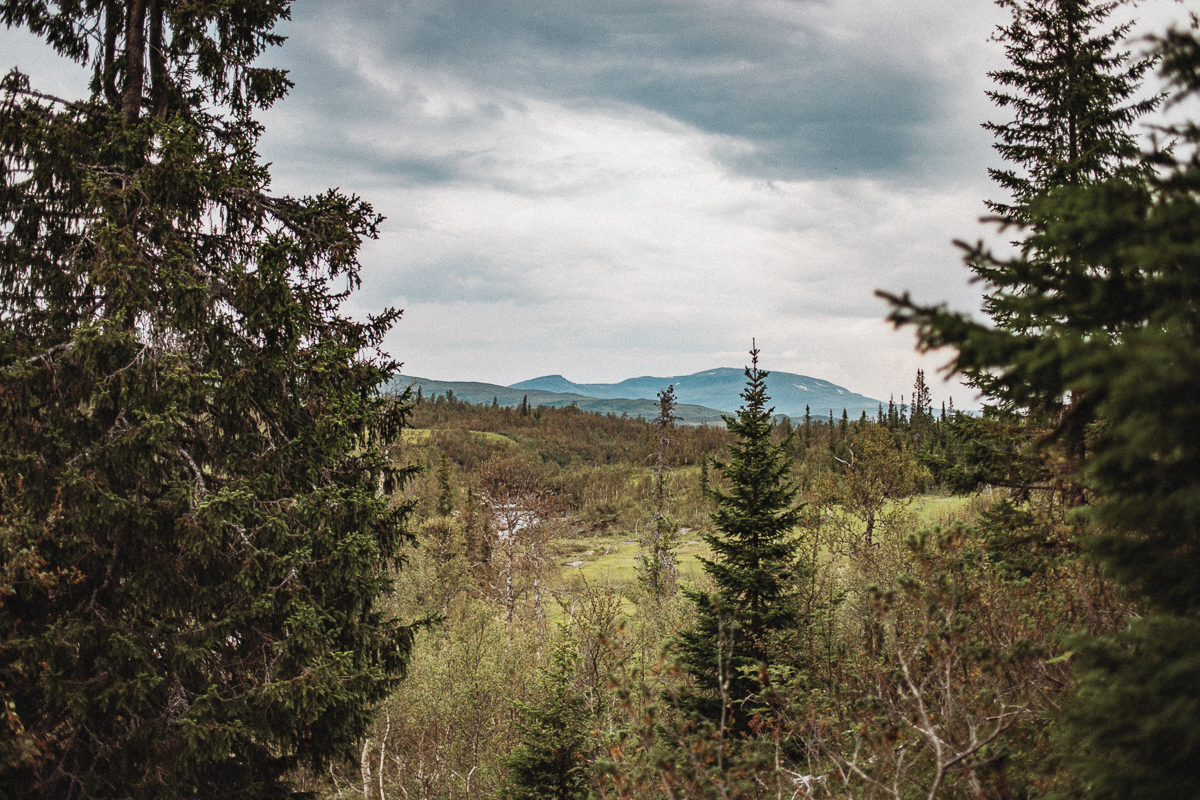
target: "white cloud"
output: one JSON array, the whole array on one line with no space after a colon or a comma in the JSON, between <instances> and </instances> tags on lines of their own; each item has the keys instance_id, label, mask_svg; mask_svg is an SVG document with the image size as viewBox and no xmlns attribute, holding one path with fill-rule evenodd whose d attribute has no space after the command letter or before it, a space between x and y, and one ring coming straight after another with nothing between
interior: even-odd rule
<instances>
[{"instance_id":1,"label":"white cloud","mask_svg":"<svg viewBox=\"0 0 1200 800\"><path fill-rule=\"evenodd\" d=\"M932 373L948 356L915 354L911 333L890 331L876 288L903 291L969 311L979 302L951 239L994 235L976 222L991 195L985 168L998 164L978 123L996 114L984 95L986 76L1004 57L989 35L1003 14L991 3L932 0L601 0L543 5L520 0L321 3L301 0L285 48L263 60L289 67L298 86L267 116L262 152L272 162L277 190L312 194L333 185L362 195L387 217L381 239L364 247L364 284L352 307L364 314L390 304L407 309L387 344L413 376L507 383L555 372L578 382L615 382L638 374L674 375L743 363L752 336L763 349L763 366L823 378L875 398L910 392L916 368ZM71 71L24 34L0 31L0 47L39 68L54 90L80 94L87 71ZM1157 0L1138 7L1156 21L1181 16L1179 4ZM969 391L931 380L936 401L952 393L960 406L969 404Z\"/></svg>"}]
</instances>

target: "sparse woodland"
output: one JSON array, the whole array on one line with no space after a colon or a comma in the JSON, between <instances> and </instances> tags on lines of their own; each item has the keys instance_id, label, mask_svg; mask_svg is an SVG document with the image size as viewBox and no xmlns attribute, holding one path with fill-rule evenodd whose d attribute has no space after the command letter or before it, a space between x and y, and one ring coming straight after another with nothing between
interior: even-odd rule
<instances>
[{"instance_id":1,"label":"sparse woodland","mask_svg":"<svg viewBox=\"0 0 1200 800\"><path fill-rule=\"evenodd\" d=\"M491 407L438 396L411 405L410 430L392 457L423 468L398 500L415 503L417 537L397 578L396 607L430 625L418 636L407 679L385 704L359 763L331 774L339 791L387 797L649 797L821 795L840 796L1028 796L1048 788L1077 789L1050 746L1051 716L1077 684L1060 634L1067 629L1112 630L1136 605L1084 559L1058 492L1030 488L1023 498L996 488L956 498L946 484L961 472L978 417L895 405L878 420L778 419L768 424L766 446L778 449L780 472L796 478L787 556L776 565L784 581L769 635L757 636L738 619L736 603L714 616L698 595L718 595L719 586L697 560L715 558L704 538L721 535L712 513L733 482L715 463L728 459L737 436L729 430L589 414L573 409ZM675 537L679 587L656 592L638 563L658 529L657 454L665 437L664 514ZM680 644L694 631L708 631L711 659L685 667ZM912 395L925 394L922 374Z\"/></svg>"},{"instance_id":2,"label":"sparse woodland","mask_svg":"<svg viewBox=\"0 0 1200 800\"><path fill-rule=\"evenodd\" d=\"M0 797L126 798L221 797L432 798L1191 798L1200 796L1200 500L1200 319L1200 130L1188 123L1162 131L1171 144L1140 153L1130 126L1160 105L1200 94L1198 30L1167 31L1142 59L1109 20L1117 2L998 0L1011 19L997 34L1010 59L991 97L1011 121L988 124L1007 167L992 174L1005 197L990 204L1017 243L1015 257L964 244L965 259L986 286L986 324L904 295L888 295L894 324L914 328L920 348L941 348L988 403L981 415L933 408L923 372L874 418L773 418L752 348L742 409L723 426L688 426L665 385L654 420L379 392L397 366L377 350L396 312L359 323L342 314L330 278L358 285L357 247L380 220L357 197L273 198L253 148L258 130L251 115L287 91L283 73L254 67L286 5L100 1L83 3L0 2L5 23L23 25L95 72L93 98L75 103L41 95L14 71L0 89L0 576ZM1145 94L1141 84L1157 70L1169 93Z\"/></svg>"}]
</instances>

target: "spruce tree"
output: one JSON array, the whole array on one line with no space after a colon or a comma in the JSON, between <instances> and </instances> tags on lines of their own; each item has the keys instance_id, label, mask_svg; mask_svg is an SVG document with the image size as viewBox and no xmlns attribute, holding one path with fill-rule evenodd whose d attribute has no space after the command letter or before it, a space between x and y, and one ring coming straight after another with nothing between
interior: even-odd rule
<instances>
[{"instance_id":1,"label":"spruce tree","mask_svg":"<svg viewBox=\"0 0 1200 800\"><path fill-rule=\"evenodd\" d=\"M672 385L658 393L659 412L650 425L658 432L655 466L654 500L655 504L653 526L647 526L638 560L638 574L643 584L652 597L661 598L674 595L677 575L678 524L668 514L668 496L667 479L670 468L667 458L667 449L670 442L669 433L680 419L674 413L677 403Z\"/></svg>"},{"instance_id":2,"label":"spruce tree","mask_svg":"<svg viewBox=\"0 0 1200 800\"><path fill-rule=\"evenodd\" d=\"M1125 0L996 0L1011 13L1010 23L997 31L996 39L1003 43L1010 66L989 74L998 87L987 94L999 108L1012 111L1013 120L983 124L996 137L994 146L1008 165L988 172L1009 197L985 203L1004 221L1035 233L1041 221L1029 211L1034 199L1058 187L1086 185L1117 174L1145 172L1131 129L1136 120L1155 109L1162 102L1158 95L1136 100L1145 73L1153 66L1154 58L1132 58L1125 48L1129 24L1106 27L1107 20ZM1035 332L1055 320L1052 310L1037 299L1058 290L1059 283L1078 279L1078 271L1031 246L1026 238L1026 255L1032 270L982 257L968 259L969 266L986 284L985 311L998 328L1020 333ZM1000 403L1026 409L1029 398L1010 397L989 373L963 365L972 381ZM1061 398L1054 398L1045 409L1055 414Z\"/></svg>"},{"instance_id":3,"label":"spruce tree","mask_svg":"<svg viewBox=\"0 0 1200 800\"><path fill-rule=\"evenodd\" d=\"M933 410L931 393L926 383L923 369L918 369L914 383L913 404L912 416L914 425L925 426L933 422Z\"/></svg>"},{"instance_id":4,"label":"spruce tree","mask_svg":"<svg viewBox=\"0 0 1200 800\"><path fill-rule=\"evenodd\" d=\"M1132 170L1091 185L1063 186L1032 199L1028 206L1031 235L1020 258L1004 260L976 250L973 257L987 260L995 270L1047 277L1048 295L1027 298L1021 313L1042 320L1037 333L980 325L940 308L921 307L899 298L892 320L918 325L922 346L954 345L960 370L991 371L1004 395L1028 407L1074 393L1082 414L1101 420L1081 469L1083 482L1098 498L1085 515L1099 524L1090 546L1113 576L1144 600L1146 610L1125 629L1093 638L1078 636L1072 645L1082 680L1079 696L1066 711L1072 757L1093 796L1109 798L1200 797L1200 743L1195 722L1200 711L1200 523L1200 375L1200 193L1200 127L1193 122L1174 128L1175 149L1147 157L1154 169ZM1200 40L1194 30L1169 32L1157 45L1163 68L1181 98L1200 95ZM1047 275L1044 264L1067 265Z\"/></svg>"},{"instance_id":5,"label":"spruce tree","mask_svg":"<svg viewBox=\"0 0 1200 800\"><path fill-rule=\"evenodd\" d=\"M766 379L769 373L758 368L758 349L751 349L751 366L745 369L747 385L741 396L745 402L735 417L725 417L725 423L737 440L729 446L729 459L715 464L730 486L728 493L717 489L709 491L717 507L711 516L717 532L704 537L715 558L699 560L715 585L715 593L687 592L697 607L698 625L679 639L679 653L685 669L696 678L702 694L695 698L695 710L711 719L718 719L724 710L733 712L736 727L746 725L745 703L759 688L756 678L761 664L771 662L773 650L799 626L793 588L799 567L794 558L797 544L793 534L801 513L795 502L798 490L790 478L790 461L786 457L788 442L774 444L771 437L773 408L767 408Z\"/></svg>"},{"instance_id":6,"label":"spruce tree","mask_svg":"<svg viewBox=\"0 0 1200 800\"><path fill-rule=\"evenodd\" d=\"M1130 128L1137 119L1158 107L1160 97L1136 98L1143 77L1153 64L1153 58L1132 58L1124 48L1130 23L1105 28L1108 18L1126 0L997 0L997 4L1011 13L1009 23L999 28L995 38L1004 45L1009 66L988 74L998 86L987 93L998 108L1010 110L1014 119L983 124L996 138L994 146L1009 166L988 171L995 182L1009 193L1009 199L987 202L987 207L1009 223L1030 224L1029 202L1052 187L1089 184L1126 169L1141 170L1138 149Z\"/></svg>"},{"instance_id":7,"label":"spruce tree","mask_svg":"<svg viewBox=\"0 0 1200 800\"><path fill-rule=\"evenodd\" d=\"M571 684L578 658L575 640L564 627L550 654L550 664L541 671L539 698L531 704L515 703L519 713L518 730L521 738L505 759L507 781L501 793L502 800L583 800L588 796L589 768L589 716L586 706Z\"/></svg>"},{"instance_id":8,"label":"spruce tree","mask_svg":"<svg viewBox=\"0 0 1200 800\"><path fill-rule=\"evenodd\" d=\"M1008 196L986 203L1002 222L1021 228L1023 257L1015 261L992 258L978 246L968 251L967 264L986 285L984 309L999 333L1033 337L1063 322L1054 297L1096 277L1089 271L1105 267L1072 263L1053 249L1042 250L1037 243L1044 216L1032 213L1032 204L1056 189L1086 185L1115 176L1147 176L1152 167L1139 156L1131 125L1161 104L1159 95L1138 99L1143 77L1154 65L1155 57L1132 58L1125 42L1129 24L1109 25L1109 18L1126 0L996 0L1012 16L995 37L1004 44L1009 66L990 74L997 87L988 93L998 108L1012 112L1010 121L985 123L1007 165L988 172ZM980 369L969 355L954 366L1001 411L962 424L976 436L976 443L964 452L980 456L966 471L977 476L980 486L1013 483L1049 488L1068 507L1079 507L1087 501L1075 478L1085 454L1086 430L1094 421L1075 391L1058 395L1030 391L1028 383L1009 384L990 369ZM1021 452L1024 468L1038 462L1042 466L1015 479L1004 465L1012 453ZM1051 457L1044 457L1048 433L1056 427L1061 434ZM1023 419L1014 425L1013 410Z\"/></svg>"},{"instance_id":9,"label":"spruce tree","mask_svg":"<svg viewBox=\"0 0 1200 800\"><path fill-rule=\"evenodd\" d=\"M290 85L283 72L258 65L287 2L197 4L166 0L33 3L0 2L0 19L43 36L60 54L93 67L93 96L77 103L46 97L14 70L0 84L0 491L0 792L13 798L276 797L288 795L287 772L302 762L315 768L350 753L406 661L412 633L375 607L400 563L409 507L388 501L399 482L379 449L398 432L404 410L376 391L397 365L376 350L398 314L390 309L361 323L340 309L359 279L358 247L380 221L368 204L334 191L312 198L275 197L254 149L260 127L251 114L281 97Z\"/></svg>"},{"instance_id":10,"label":"spruce tree","mask_svg":"<svg viewBox=\"0 0 1200 800\"><path fill-rule=\"evenodd\" d=\"M435 509L435 513L440 516L447 517L453 513L454 505L454 494L449 461L446 453L442 452L437 473L437 487Z\"/></svg>"}]
</instances>

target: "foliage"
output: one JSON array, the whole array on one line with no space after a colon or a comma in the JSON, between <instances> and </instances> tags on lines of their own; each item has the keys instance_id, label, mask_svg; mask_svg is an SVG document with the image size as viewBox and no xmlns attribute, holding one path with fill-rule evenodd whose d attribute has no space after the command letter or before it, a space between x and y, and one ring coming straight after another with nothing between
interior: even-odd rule
<instances>
[{"instance_id":1,"label":"foliage","mask_svg":"<svg viewBox=\"0 0 1200 800\"><path fill-rule=\"evenodd\" d=\"M445 436L450 460L470 470L487 459L488 454L473 452L475 442L462 435L469 431L480 433L502 433L511 441L533 449L540 461L566 469L585 464L597 466L631 463L643 464L655 450L652 423L642 419L584 411L569 406L560 408L536 407L537 415L521 415L517 409L486 404L474 405L460 401L446 402L439 396L438 401L419 403L413 411L413 428L434 430ZM675 426L667 462L674 468L697 464L706 456L718 452L728 443L729 435L723 426Z\"/></svg>"},{"instance_id":2,"label":"foliage","mask_svg":"<svg viewBox=\"0 0 1200 800\"><path fill-rule=\"evenodd\" d=\"M1195 444L1200 344L1196 317L1200 204L1200 131L1193 123L1175 127L1176 149L1150 155L1155 171L1143 170L1084 186L1059 188L1030 202L1031 233L1021 256L1005 260L976 249L971 256L1023 277L1040 292L1021 297L1022 312L1043 321L1037 333L983 327L948 312L899 300L893 320L918 324L923 346L954 345L960 369L991 370L1004 396L1031 406L1073 393L1078 415L1103 421L1082 467L1083 481L1101 500L1086 515L1099 526L1093 547L1114 577L1146 598L1151 614L1129 632L1109 634L1084 648L1082 688L1072 728L1082 766L1097 796L1118 796L1134 774L1140 796L1179 796L1193 793L1197 740L1180 712L1196 704L1196 683L1176 680L1193 661L1190 633L1177 640L1161 633L1189 629L1200 606L1200 549L1197 545L1200 450ZM1165 72L1180 99L1199 92L1200 42L1193 31L1172 31L1157 43ZM1128 679L1147 687L1140 696Z\"/></svg>"},{"instance_id":3,"label":"foliage","mask_svg":"<svg viewBox=\"0 0 1200 800\"><path fill-rule=\"evenodd\" d=\"M389 696L368 739L375 783L387 789L381 796L444 797L497 797L505 780L504 756L519 742L519 713L513 702L537 703L538 653L545 645L530 631L504 623L491 604L464 593L454 597L443 623L418 634L406 679Z\"/></svg>"},{"instance_id":4,"label":"foliage","mask_svg":"<svg viewBox=\"0 0 1200 800\"><path fill-rule=\"evenodd\" d=\"M936 680L943 639L916 637L918 621L938 631L936 601L953 607L966 631L952 643L958 671L940 694L928 698L954 730L982 730L995 707L990 698L1040 686L1037 700L974 761L974 775L992 796L1025 796L1078 789L1052 744L1051 713L1076 687L1058 633L1062 628L1112 630L1129 609L1079 556L1063 520L1035 486L1023 498L999 492L964 504L925 497L875 530L873 558L852 557L830 522L843 511L815 492L802 510L795 567L788 576L797 630L772 639L768 670L743 666L745 724L734 736L716 720L693 717L695 680L663 659L662 644L698 626L699 609L684 597L653 600L638 582L582 579L593 572L555 565L565 554L549 541L542 590L556 599L546 617L568 621L575 668L569 679L572 696L582 703L594 735L586 751L593 793L606 797L719 796L791 796L795 793L869 795L883 791L852 778L843 784L839 768L874 757L882 776L894 753L874 753L898 729L905 747L899 777L904 786L927 786L933 756L905 721L913 704L893 689L899 685L894 645L901 645L917 683ZM399 584L398 607L418 614L437 610L445 594L452 594L445 637L479 644L461 669L451 649L433 658L419 648L411 673L426 686L407 681L388 706L391 730L381 721L372 736L371 762L386 753L384 780L389 795L486 796L498 790L503 758L516 742L515 713L495 709L510 680L527 705L547 702L535 680L556 640L553 630L543 639L538 618L520 612L507 624L502 601L470 580L458 585L450 572L442 583L443 524L468 531L470 504L459 502L450 519L434 514L439 482L425 476L428 516ZM550 492L571 499L556 524L574 527L571 542L589 550L628 537L655 505L654 464L640 454L631 464L617 461L554 472L554 463L540 462ZM405 457L437 465L442 453L494 452L538 457L541 436L561 436L555 409L485 433L462 430L490 419L491 409L457 403L440 405L438 427L407 445ZM897 410L895 428L849 420L842 451L851 462L877 445L879 462L902 454L903 469L918 472L911 455L918 444ZM915 553L903 545L929 507L960 509L978 527L943 538L930 536ZM627 509L603 540L583 522L616 497ZM584 423L607 429L614 421L602 416L565 414L580 435L558 438L565 450L591 439ZM676 481L671 504L683 515L695 515L705 505L689 481ZM456 675L476 675L496 673L495 699L460 689ZM941 796L973 791L969 771L947 770ZM467 602L494 619L487 638L455 610ZM809 423L812 459L829 458L825 422ZM823 461L813 489L848 478L848 465ZM683 587L716 595L711 577L682 574ZM453 461L453 481L478 485L481 472ZM926 447L937 447L948 423L934 419L926 433ZM871 582L895 589L887 606L872 602ZM786 426L776 424L768 437L775 446L788 445ZM618 422L649 445L644 422ZM709 482L729 494L731 482L715 469ZM925 588L901 581L907 572Z\"/></svg>"},{"instance_id":5,"label":"foliage","mask_svg":"<svg viewBox=\"0 0 1200 800\"><path fill-rule=\"evenodd\" d=\"M647 526L639 559L639 576L652 596L661 597L674 594L678 572L676 565L678 542L678 523L669 517L667 511L668 496L667 483L667 452L670 441L668 434L674 427L678 419L674 414L676 403L672 385L658 393L659 413L652 423L658 430L658 444L655 457L654 518L653 526Z\"/></svg>"},{"instance_id":6,"label":"foliage","mask_svg":"<svg viewBox=\"0 0 1200 800\"><path fill-rule=\"evenodd\" d=\"M680 638L679 655L689 673L695 677L704 694L697 698L697 710L722 723L733 705L742 729L748 709L743 704L757 689L756 678L760 664L770 662L774 639L797 629L792 591L796 546L794 530L801 516L794 504L798 490L788 477L790 465L784 457L784 446L772 443L772 410L766 407L765 372L757 368L758 349L751 349L751 366L746 369L747 386L742 395L746 403L735 417L726 418L728 428L737 438L729 447L729 461L715 463L729 483L728 492L716 488L712 493L717 508L711 515L718 532L704 537L714 555L713 560L702 559L703 568L715 584L715 593L695 592L688 594L697 603L698 625Z\"/></svg>"},{"instance_id":7,"label":"foliage","mask_svg":"<svg viewBox=\"0 0 1200 800\"><path fill-rule=\"evenodd\" d=\"M990 201L987 206L1005 220L1023 225L1032 222L1028 205L1037 195L1053 187L1087 184L1105 179L1125 168L1139 169L1137 145L1129 129L1137 119L1157 108L1162 98L1135 99L1144 74L1153 66L1153 58L1131 59L1129 53L1120 50L1131 27L1128 23L1100 29L1124 0L997 0L997 4L1011 13L1010 21L999 29L995 38L1003 44L1010 66L989 74L999 88L987 92L998 108L1012 110L1013 120L983 125L996 136L995 148L1012 167L988 170L996 183L1011 194L1012 202ZM994 306L988 314L1001 320L1001 306ZM1001 278L984 271L989 278Z\"/></svg>"},{"instance_id":8,"label":"foliage","mask_svg":"<svg viewBox=\"0 0 1200 800\"><path fill-rule=\"evenodd\" d=\"M589 780L589 722L586 708L571 686L571 677L576 667L577 654L564 630L550 653L550 664L541 672L539 700L533 704L518 703L520 739L504 762L509 777L501 796L507 800L573 800L586 797Z\"/></svg>"},{"instance_id":9,"label":"foliage","mask_svg":"<svg viewBox=\"0 0 1200 800\"><path fill-rule=\"evenodd\" d=\"M1200 741L1194 724L1200 711L1200 621L1195 614L1158 614L1133 620L1128 629L1092 639L1077 638L1078 664L1083 680L1078 698L1071 704L1067 717L1071 744L1078 748L1075 762L1093 797L1105 798L1188 798L1200 794L1200 780L1194 766L1200 754Z\"/></svg>"},{"instance_id":10,"label":"foliage","mask_svg":"<svg viewBox=\"0 0 1200 800\"><path fill-rule=\"evenodd\" d=\"M288 85L283 72L252 66L264 48L281 40L270 30L286 3L194 4L166 2L2 3L3 20L43 35L60 53L95 66L94 97L74 104L37 94L16 71L4 78L0 104L0 444L0 702L0 782L18 797L279 796L287 792L286 772L301 761L315 768L350 751L405 664L412 633L375 607L400 562L408 506L390 504L387 496L409 473L390 467L378 449L398 432L405 408L374 395L395 365L375 352L398 312L356 323L338 310L358 281L360 239L373 236L380 218L363 201L334 192L315 198L275 198L266 193L269 175L252 150L259 130L249 113L278 99Z\"/></svg>"},{"instance_id":11,"label":"foliage","mask_svg":"<svg viewBox=\"0 0 1200 800\"><path fill-rule=\"evenodd\" d=\"M1117 175L1149 174L1150 165L1140 160L1131 128L1136 120L1160 106L1161 95L1137 99L1144 74L1154 65L1155 57L1133 58L1123 49L1130 24L1106 27L1108 19L1125 0L998 0L1011 14L1009 25L1000 28L996 36L1004 45L1011 66L990 74L999 88L988 93L999 108L1013 111L1012 121L984 125L996 136L995 146L1010 168L989 170L994 180L1011 194L1011 202L987 202L1005 223L1023 226L1033 234L1042 226L1041 217L1030 208L1038 198L1057 188L1087 185ZM1086 430L1094 418L1073 393L1052 395L1012 392L988 370L963 362L957 367L1003 408L1028 410L1015 424L977 428L1003 448L1022 450L1027 457L1011 461L1022 466L1024 481L1053 484L1066 503L1075 508L1088 502L1076 479L1086 448ZM985 311L999 330L1029 337L1062 321L1062 316L1038 300L1062 280L1079 281L1081 266L1039 246L1026 236L1021 267L984 256L967 258L970 268L986 282ZM1055 426L1064 434L1053 444L1045 436ZM1048 457L1035 457L1038 449L1051 453ZM1028 471L1041 461L1041 472Z\"/></svg>"},{"instance_id":12,"label":"foliage","mask_svg":"<svg viewBox=\"0 0 1200 800\"><path fill-rule=\"evenodd\" d=\"M823 522L837 530L835 546L852 553L867 551L881 544L879 533L899 529L900 522L913 496L919 493L928 479L928 475L885 427L869 423L861 427L849 451L850 459L838 477L827 477L816 491L823 507L828 504L838 507L840 513L826 513Z\"/></svg>"}]
</instances>

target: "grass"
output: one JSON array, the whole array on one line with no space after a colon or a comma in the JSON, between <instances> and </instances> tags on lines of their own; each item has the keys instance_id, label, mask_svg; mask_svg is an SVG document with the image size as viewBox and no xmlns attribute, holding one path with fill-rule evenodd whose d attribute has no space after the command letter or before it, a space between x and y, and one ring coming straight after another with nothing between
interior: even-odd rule
<instances>
[{"instance_id":1,"label":"grass","mask_svg":"<svg viewBox=\"0 0 1200 800\"><path fill-rule=\"evenodd\" d=\"M422 445L428 442L435 429L421 429L405 428L401 433L404 443ZM493 432L469 431L470 438L481 439L486 441L499 442L509 444L517 444L512 438L502 434Z\"/></svg>"},{"instance_id":2,"label":"grass","mask_svg":"<svg viewBox=\"0 0 1200 800\"><path fill-rule=\"evenodd\" d=\"M626 531L583 538L564 538L556 541L560 554L556 560L559 565L558 584L567 583L577 574L590 583L607 583L619 585L633 585L637 580L638 540ZM681 536L677 565L683 580L688 583L702 573L699 557L709 555L709 549L699 538L700 532L693 529Z\"/></svg>"},{"instance_id":3,"label":"grass","mask_svg":"<svg viewBox=\"0 0 1200 800\"><path fill-rule=\"evenodd\" d=\"M560 582L568 581L576 571L590 582L634 583L637 579L638 531L623 530L593 536L565 537L557 540L560 555L558 559ZM960 518L978 501L972 497L926 495L917 499L910 508L915 515L918 527L947 525ZM693 528L681 534L678 564L682 576L687 580L701 574L701 567L698 557L709 556L709 548L701 540L702 530ZM584 562L574 566L575 562Z\"/></svg>"},{"instance_id":4,"label":"grass","mask_svg":"<svg viewBox=\"0 0 1200 800\"><path fill-rule=\"evenodd\" d=\"M587 535L579 532L556 539L558 571L550 583L556 589L565 588L579 578L594 586L605 585L614 587L622 594L621 611L627 617L637 617L636 593L629 591L637 584L638 531L608 529L605 533ZM926 495L916 499L908 509L914 514L917 528L926 528L936 525L947 525L970 516L970 511L980 503L979 498ZM697 527L681 532L677 563L680 571L681 584L694 586L704 578L699 558L711 555L710 550L701 538L703 531ZM563 612L556 602L546 605L547 622L554 623L561 621Z\"/></svg>"},{"instance_id":5,"label":"grass","mask_svg":"<svg viewBox=\"0 0 1200 800\"><path fill-rule=\"evenodd\" d=\"M956 520L962 518L964 513L977 503L977 498L970 496L947 496L925 495L917 499L911 508L916 515L919 526L924 527L935 525L947 525Z\"/></svg>"}]
</instances>

